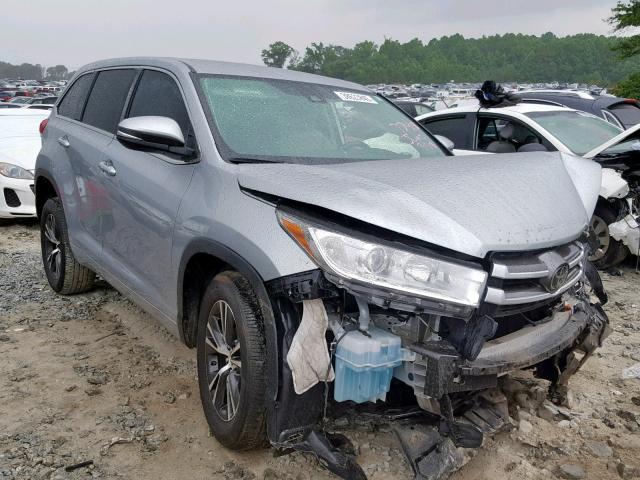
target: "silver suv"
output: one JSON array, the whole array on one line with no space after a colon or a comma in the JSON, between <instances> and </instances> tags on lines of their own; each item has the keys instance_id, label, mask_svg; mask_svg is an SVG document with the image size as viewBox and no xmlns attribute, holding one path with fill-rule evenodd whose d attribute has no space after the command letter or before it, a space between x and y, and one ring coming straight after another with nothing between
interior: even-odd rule
<instances>
[{"instance_id":1,"label":"silver suv","mask_svg":"<svg viewBox=\"0 0 640 480\"><path fill-rule=\"evenodd\" d=\"M200 60L131 58L96 62L81 68L43 126L43 146L37 161L35 185L44 266L51 288L64 295L90 290L97 274L156 318L187 345L196 348L200 392L206 420L219 441L231 449L250 449L266 444L316 453L334 473L358 479L364 476L349 454L348 440L323 431L321 420L344 404L357 407L385 400L403 417L428 414L435 419L441 448L424 447L424 453L410 459L418 471L446 446L478 446L487 427L477 420L489 412L499 418L499 395L487 396L504 373L533 366L538 376L551 380L551 395L561 398L569 377L604 338L608 321L599 305L590 301L591 290L606 300L596 273L587 261L586 230L600 191L600 167L594 162L558 153L453 157L443 144L390 102L353 83L286 70ZM493 398L493 404L478 411L481 399Z\"/></svg>"}]
</instances>

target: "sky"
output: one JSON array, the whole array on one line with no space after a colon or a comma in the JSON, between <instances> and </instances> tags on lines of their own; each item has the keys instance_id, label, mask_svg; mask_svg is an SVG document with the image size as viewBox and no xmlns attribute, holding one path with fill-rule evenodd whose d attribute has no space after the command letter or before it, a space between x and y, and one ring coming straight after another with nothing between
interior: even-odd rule
<instances>
[{"instance_id":1,"label":"sky","mask_svg":"<svg viewBox=\"0 0 640 480\"><path fill-rule=\"evenodd\" d=\"M386 38L407 41L416 37L426 42L433 38L459 33L469 38L506 32L540 34L550 31L560 36L578 33L612 34L611 28L605 21L617 0L295 0L55 0L22 0L21 7L4 9L0 37L0 61L38 63L44 66L63 64L72 70L86 63L105 58L146 55L212 59L261 64L260 51L274 41L284 41L302 53L312 41L351 47L359 41L370 40L380 43Z\"/></svg>"}]
</instances>

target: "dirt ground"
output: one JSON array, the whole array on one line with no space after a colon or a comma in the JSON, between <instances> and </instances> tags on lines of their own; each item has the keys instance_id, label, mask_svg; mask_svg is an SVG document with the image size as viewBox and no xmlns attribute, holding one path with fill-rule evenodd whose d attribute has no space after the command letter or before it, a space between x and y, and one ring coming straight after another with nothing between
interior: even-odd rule
<instances>
[{"instance_id":1,"label":"dirt ground","mask_svg":"<svg viewBox=\"0 0 640 480\"><path fill-rule=\"evenodd\" d=\"M198 397L194 351L188 349L105 283L86 294L70 297L57 296L49 289L41 267L37 226L32 221L0 227L0 479L74 479L78 478L171 479L326 479L332 478L313 458L297 453L275 458L271 450L243 453L228 451L209 435ZM640 276L634 272L634 259L621 269L621 276L603 275L611 300L606 307L614 331L605 344L572 381L573 407L559 412L535 400L540 382L526 377L512 385L522 408L513 415L513 430L491 437L464 467L450 477L456 480L578 478L607 479L640 477L640 379L622 379L622 370L640 361ZM389 427L362 426L343 429L359 450L358 460L371 480L407 479L413 476ZM68 472L64 469L88 461L93 463Z\"/></svg>"}]
</instances>

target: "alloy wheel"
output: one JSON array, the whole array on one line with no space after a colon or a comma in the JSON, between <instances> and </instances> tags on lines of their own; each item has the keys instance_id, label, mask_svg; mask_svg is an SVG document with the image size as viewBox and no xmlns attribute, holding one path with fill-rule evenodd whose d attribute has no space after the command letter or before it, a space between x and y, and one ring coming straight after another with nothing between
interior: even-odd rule
<instances>
[{"instance_id":1,"label":"alloy wheel","mask_svg":"<svg viewBox=\"0 0 640 480\"><path fill-rule=\"evenodd\" d=\"M240 345L234 313L229 304L223 300L217 300L208 315L205 343L205 351L207 366L207 382L211 400L215 411L223 421L230 422L236 416L240 399L241 377L241 368Z\"/></svg>"},{"instance_id":2,"label":"alloy wheel","mask_svg":"<svg viewBox=\"0 0 640 480\"><path fill-rule=\"evenodd\" d=\"M46 265L50 272L55 278L59 278L62 268L62 253L60 247L61 242L59 236L57 223L54 215L50 213L46 217L44 235L46 240L45 245L45 259Z\"/></svg>"}]
</instances>

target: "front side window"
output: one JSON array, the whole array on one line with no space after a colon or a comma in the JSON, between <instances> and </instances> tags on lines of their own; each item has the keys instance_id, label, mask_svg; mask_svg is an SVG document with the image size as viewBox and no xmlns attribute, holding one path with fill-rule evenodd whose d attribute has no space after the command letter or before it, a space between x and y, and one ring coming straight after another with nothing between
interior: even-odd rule
<instances>
[{"instance_id":1,"label":"front side window","mask_svg":"<svg viewBox=\"0 0 640 480\"><path fill-rule=\"evenodd\" d=\"M176 121L181 128L184 138L187 139L190 129L189 118L187 112L181 93L175 81L168 75L164 73L152 70L145 70L136 88L127 117L150 116L162 116L170 118Z\"/></svg>"},{"instance_id":2,"label":"front side window","mask_svg":"<svg viewBox=\"0 0 640 480\"><path fill-rule=\"evenodd\" d=\"M90 94L82 119L83 122L111 133L115 133L123 110L126 99L136 72L131 69L118 69L116 70L108 70L99 72L96 80Z\"/></svg>"},{"instance_id":3,"label":"front side window","mask_svg":"<svg viewBox=\"0 0 640 480\"><path fill-rule=\"evenodd\" d=\"M80 120L85 103L94 78L95 74L91 73L82 76L76 80L66 93L58 106L57 110L58 114L75 120Z\"/></svg>"},{"instance_id":4,"label":"front side window","mask_svg":"<svg viewBox=\"0 0 640 480\"><path fill-rule=\"evenodd\" d=\"M489 145L494 142L499 141L510 143L516 150L524 145L534 143L543 143L543 139L532 130L521 123L512 119L497 117L489 117L483 116L478 118L478 124L476 144L478 150L486 150Z\"/></svg>"},{"instance_id":5,"label":"front side window","mask_svg":"<svg viewBox=\"0 0 640 480\"><path fill-rule=\"evenodd\" d=\"M581 156L621 133L621 130L608 122L593 115L581 111L559 110L558 111L532 112L526 114L554 136L574 153Z\"/></svg>"},{"instance_id":6,"label":"front side window","mask_svg":"<svg viewBox=\"0 0 640 480\"><path fill-rule=\"evenodd\" d=\"M440 157L446 155L429 135L404 114L381 98L359 91L353 91L339 87L283 80L209 75L200 75L199 80L205 107L209 112L216 141L223 157L230 161L260 160L299 163L313 163L429 157Z\"/></svg>"}]
</instances>

